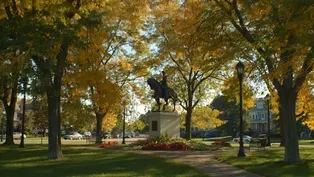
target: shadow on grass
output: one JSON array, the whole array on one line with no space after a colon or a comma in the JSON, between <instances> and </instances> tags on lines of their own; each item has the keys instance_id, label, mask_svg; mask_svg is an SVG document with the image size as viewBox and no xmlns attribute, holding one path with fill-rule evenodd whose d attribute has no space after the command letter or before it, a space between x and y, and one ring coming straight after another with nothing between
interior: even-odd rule
<instances>
[{"instance_id":1,"label":"shadow on grass","mask_svg":"<svg viewBox=\"0 0 314 177\"><path fill-rule=\"evenodd\" d=\"M233 140L234 139L230 136L226 136L222 137L218 137L208 138L204 138L203 141L224 141L228 142Z\"/></svg>"},{"instance_id":2,"label":"shadow on grass","mask_svg":"<svg viewBox=\"0 0 314 177\"><path fill-rule=\"evenodd\" d=\"M159 158L155 158L147 156L131 154L121 152L98 150L74 149L64 148L63 153L66 159L62 160L47 160L47 148L38 147L34 146L27 149L11 148L6 148L0 147L0 175L6 177L17 177L24 176L37 177L76 176L127 176L125 177L132 176L181 176L206 176L197 170L186 165L177 163L173 161Z\"/></svg>"},{"instance_id":3,"label":"shadow on grass","mask_svg":"<svg viewBox=\"0 0 314 177\"><path fill-rule=\"evenodd\" d=\"M226 153L218 155L217 159L235 166L245 169L254 173L262 175L268 177L307 177L314 176L314 159L313 150L307 151L309 150L301 150L300 152L303 162L299 164L287 164L282 161L284 154L283 150L268 150L270 151L251 152L246 154L249 156L243 158L239 158L234 154L230 153Z\"/></svg>"}]
</instances>

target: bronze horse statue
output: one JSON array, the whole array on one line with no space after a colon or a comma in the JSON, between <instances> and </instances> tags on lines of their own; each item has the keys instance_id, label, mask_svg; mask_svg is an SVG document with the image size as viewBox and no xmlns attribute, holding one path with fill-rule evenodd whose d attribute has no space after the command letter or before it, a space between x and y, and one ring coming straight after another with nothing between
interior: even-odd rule
<instances>
[{"instance_id":1,"label":"bronze horse statue","mask_svg":"<svg viewBox=\"0 0 314 177\"><path fill-rule=\"evenodd\" d=\"M176 103L178 99L177 94L173 89L168 87L166 91L169 93L167 94L163 94L162 86L161 85L158 81L153 78L149 78L147 81L148 84L152 90L154 90L153 98L155 99L158 106L158 110L156 111L160 111L160 104L161 106L160 98L163 98L166 103L167 104L163 105L163 110L165 110L165 108L168 104L168 100L170 97L173 101L173 105L174 105L173 111L175 111L175 109ZM166 97L165 99L165 95L168 95L167 99Z\"/></svg>"}]
</instances>

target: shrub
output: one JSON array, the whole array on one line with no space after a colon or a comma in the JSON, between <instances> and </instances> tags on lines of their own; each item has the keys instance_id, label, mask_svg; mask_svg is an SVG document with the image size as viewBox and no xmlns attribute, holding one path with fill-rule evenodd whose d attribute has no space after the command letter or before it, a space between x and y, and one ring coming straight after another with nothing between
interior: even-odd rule
<instances>
[{"instance_id":1,"label":"shrub","mask_svg":"<svg viewBox=\"0 0 314 177\"><path fill-rule=\"evenodd\" d=\"M166 134L164 135L152 137L147 139L147 143L153 142L160 143L169 143L171 141L171 137L170 137Z\"/></svg>"},{"instance_id":2,"label":"shrub","mask_svg":"<svg viewBox=\"0 0 314 177\"><path fill-rule=\"evenodd\" d=\"M204 151L213 150L213 147L210 145L205 144L199 141L192 140L190 141L189 142L190 147L194 150L200 151Z\"/></svg>"}]
</instances>

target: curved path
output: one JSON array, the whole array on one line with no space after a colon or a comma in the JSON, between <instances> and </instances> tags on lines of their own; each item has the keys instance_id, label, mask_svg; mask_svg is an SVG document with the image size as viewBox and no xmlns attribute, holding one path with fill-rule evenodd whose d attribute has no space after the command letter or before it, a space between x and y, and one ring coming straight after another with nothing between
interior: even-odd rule
<instances>
[{"instance_id":1,"label":"curved path","mask_svg":"<svg viewBox=\"0 0 314 177\"><path fill-rule=\"evenodd\" d=\"M174 159L180 162L191 166L197 168L206 174L207 174L214 177L261 177L260 175L254 174L252 173L239 168L219 161L214 158L215 154L219 153L220 152L206 151L154 151L132 150L127 150L123 152L127 152L134 153L138 154L147 155L164 158Z\"/></svg>"}]
</instances>

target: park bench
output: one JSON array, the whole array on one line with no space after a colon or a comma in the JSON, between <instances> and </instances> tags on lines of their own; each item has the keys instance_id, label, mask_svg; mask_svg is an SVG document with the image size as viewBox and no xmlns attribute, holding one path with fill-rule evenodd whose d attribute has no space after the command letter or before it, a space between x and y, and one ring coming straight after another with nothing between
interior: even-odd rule
<instances>
[{"instance_id":1,"label":"park bench","mask_svg":"<svg viewBox=\"0 0 314 177\"><path fill-rule=\"evenodd\" d=\"M266 139L264 138L254 138L256 139L252 139L249 144L249 150L250 152L252 147L252 149L255 148L256 148L258 152L260 149L264 149L265 151L266 143Z\"/></svg>"}]
</instances>

